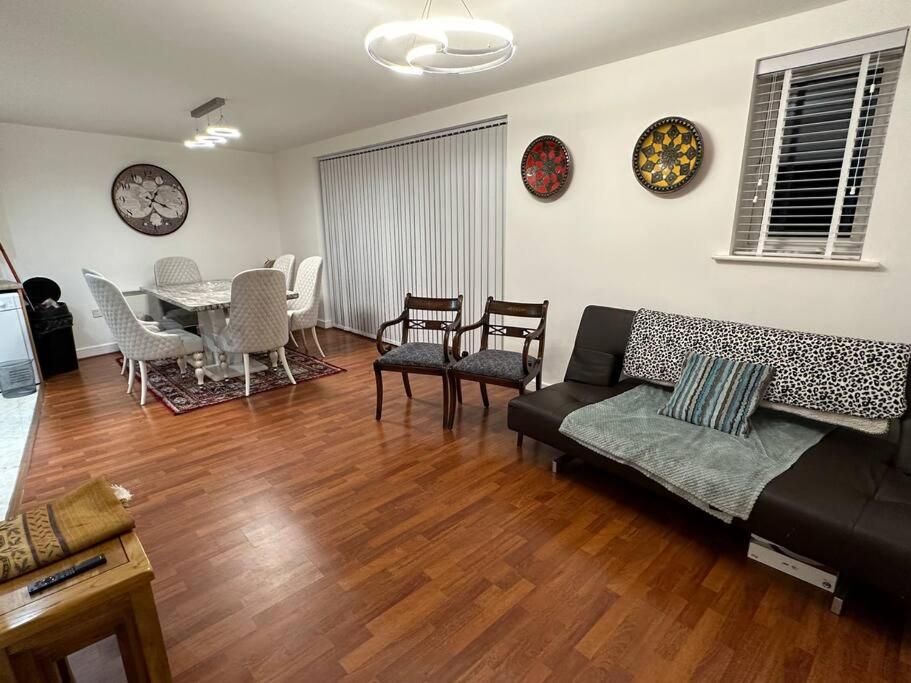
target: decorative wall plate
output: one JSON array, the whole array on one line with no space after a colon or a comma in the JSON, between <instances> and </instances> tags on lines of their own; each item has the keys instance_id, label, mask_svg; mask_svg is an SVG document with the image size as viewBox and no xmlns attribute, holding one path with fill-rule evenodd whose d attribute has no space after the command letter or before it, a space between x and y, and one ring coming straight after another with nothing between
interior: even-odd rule
<instances>
[{"instance_id":1,"label":"decorative wall plate","mask_svg":"<svg viewBox=\"0 0 911 683\"><path fill-rule=\"evenodd\" d=\"M156 236L166 235L174 232L182 226L188 214L188 200L184 189L181 184L171 173L157 166L146 164L138 164L126 168L117 175L112 186L111 195L115 209L122 220L133 229L144 234Z\"/></svg>"},{"instance_id":2,"label":"decorative wall plate","mask_svg":"<svg viewBox=\"0 0 911 683\"><path fill-rule=\"evenodd\" d=\"M557 196L565 190L570 180L572 171L572 161L568 150L561 140L553 136L545 135L537 138L530 143L523 154L521 165L522 179L527 190L533 195L540 198L552 198Z\"/></svg>"},{"instance_id":3,"label":"decorative wall plate","mask_svg":"<svg viewBox=\"0 0 911 683\"><path fill-rule=\"evenodd\" d=\"M665 193L678 190L688 183L696 174L701 164L703 155L703 141L698 129L691 121L680 117L665 117L651 124L640 136L634 148L632 159L633 170L639 182L647 189L653 192Z\"/></svg>"}]
</instances>

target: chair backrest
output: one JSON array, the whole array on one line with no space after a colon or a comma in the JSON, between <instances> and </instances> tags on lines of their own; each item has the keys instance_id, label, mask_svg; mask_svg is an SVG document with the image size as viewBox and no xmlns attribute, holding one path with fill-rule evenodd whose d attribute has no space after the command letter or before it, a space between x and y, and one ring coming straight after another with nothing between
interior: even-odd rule
<instances>
[{"instance_id":1,"label":"chair backrest","mask_svg":"<svg viewBox=\"0 0 911 683\"><path fill-rule=\"evenodd\" d=\"M417 297L409 293L405 296L404 307L404 318L402 337L402 344L407 343L410 330L417 330L438 331L443 330L453 322L460 323L463 304L463 294L455 298L443 298ZM454 317L448 318L442 315L438 318L420 317L412 317L411 311L455 312Z\"/></svg>"},{"instance_id":2,"label":"chair backrest","mask_svg":"<svg viewBox=\"0 0 911 683\"><path fill-rule=\"evenodd\" d=\"M525 338L537 328L532 328L493 323L491 321L491 315L498 315L516 317L536 318L540 320L539 326L545 326L548 303L547 299L541 303L530 303L499 301L490 296L487 301L483 318L482 334L480 348L487 349L489 336L496 336ZM539 350L543 348L545 337L545 331L539 336Z\"/></svg>"},{"instance_id":3,"label":"chair backrest","mask_svg":"<svg viewBox=\"0 0 911 683\"><path fill-rule=\"evenodd\" d=\"M276 270L263 268L244 271L235 276L232 282L229 330L228 336L234 352L256 353L276 350L286 344L289 339L287 308L287 290L283 273Z\"/></svg>"},{"instance_id":4,"label":"chair backrest","mask_svg":"<svg viewBox=\"0 0 911 683\"><path fill-rule=\"evenodd\" d=\"M318 309L321 291L322 257L314 256L303 260L298 268L293 290L298 294L298 298L289 300L288 305L289 310L302 311L314 311L314 315Z\"/></svg>"},{"instance_id":5,"label":"chair backrest","mask_svg":"<svg viewBox=\"0 0 911 683\"><path fill-rule=\"evenodd\" d=\"M285 254L276 258L272 266L272 268L281 272L285 275L285 290L290 289L295 260L295 256L292 254Z\"/></svg>"},{"instance_id":6,"label":"chair backrest","mask_svg":"<svg viewBox=\"0 0 911 683\"><path fill-rule=\"evenodd\" d=\"M195 261L187 257L173 256L160 259L154 263L154 278L157 286L170 286L198 282L203 280L198 266Z\"/></svg>"},{"instance_id":7,"label":"chair backrest","mask_svg":"<svg viewBox=\"0 0 911 683\"><path fill-rule=\"evenodd\" d=\"M115 340L125 357L136 360L151 360L162 358L175 357L181 353L182 345L178 337L157 333L147 329L136 317L120 290L113 282L91 273L85 273L84 278Z\"/></svg>"}]
</instances>

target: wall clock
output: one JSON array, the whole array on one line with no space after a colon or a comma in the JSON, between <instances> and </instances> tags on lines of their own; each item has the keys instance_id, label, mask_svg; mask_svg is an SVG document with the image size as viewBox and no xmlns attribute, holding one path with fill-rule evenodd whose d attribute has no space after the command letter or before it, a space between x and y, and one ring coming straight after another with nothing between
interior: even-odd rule
<instances>
[{"instance_id":1,"label":"wall clock","mask_svg":"<svg viewBox=\"0 0 911 683\"><path fill-rule=\"evenodd\" d=\"M160 167L148 164L137 164L126 168L117 175L112 186L111 194L113 203L119 217L132 228L144 234L158 236L170 234L180 228L186 219L188 212L188 201L186 193L180 182L172 174Z\"/></svg>"},{"instance_id":2,"label":"wall clock","mask_svg":"<svg viewBox=\"0 0 911 683\"><path fill-rule=\"evenodd\" d=\"M522 180L527 190L533 195L540 198L555 198L565 190L570 180L572 171L572 161L568 150L561 140L553 136L545 135L537 138L528 145L523 155L521 164Z\"/></svg>"},{"instance_id":3,"label":"wall clock","mask_svg":"<svg viewBox=\"0 0 911 683\"><path fill-rule=\"evenodd\" d=\"M633 150L632 163L634 172L641 185L652 192L663 193L677 191L693 179L700 167L703 155L703 141L698 129L691 121L680 117L667 117L654 122L640 136Z\"/></svg>"}]
</instances>

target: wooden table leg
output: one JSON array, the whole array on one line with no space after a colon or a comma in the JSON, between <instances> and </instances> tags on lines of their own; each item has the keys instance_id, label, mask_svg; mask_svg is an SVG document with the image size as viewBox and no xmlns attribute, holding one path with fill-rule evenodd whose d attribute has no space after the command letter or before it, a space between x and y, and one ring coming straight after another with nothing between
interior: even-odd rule
<instances>
[{"instance_id":1,"label":"wooden table leg","mask_svg":"<svg viewBox=\"0 0 911 683\"><path fill-rule=\"evenodd\" d=\"M162 633L152 591L150 584L130 593L132 608L132 617L137 631L145 665L151 683L168 683L172 680Z\"/></svg>"}]
</instances>

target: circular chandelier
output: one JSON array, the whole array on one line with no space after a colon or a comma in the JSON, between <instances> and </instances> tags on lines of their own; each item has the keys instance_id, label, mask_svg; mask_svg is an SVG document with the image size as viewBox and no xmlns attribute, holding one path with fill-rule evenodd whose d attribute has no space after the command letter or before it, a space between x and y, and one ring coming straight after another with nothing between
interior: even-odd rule
<instances>
[{"instance_id":1,"label":"circular chandelier","mask_svg":"<svg viewBox=\"0 0 911 683\"><path fill-rule=\"evenodd\" d=\"M408 75L435 74L467 74L480 72L504 65L515 53L516 47L512 31L496 22L474 18L465 0L461 1L469 17L431 17L432 0L427 0L420 19L410 21L395 21L381 25L371 30L365 38L364 45L368 54L374 62L395 72Z\"/></svg>"}]
</instances>

